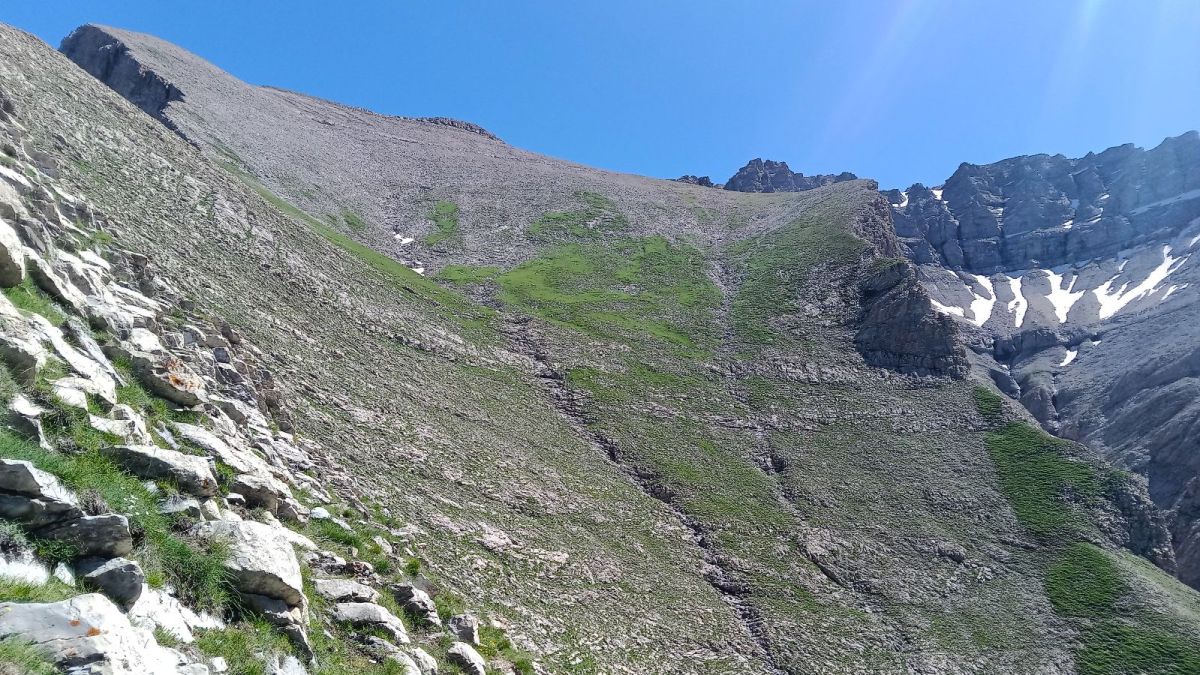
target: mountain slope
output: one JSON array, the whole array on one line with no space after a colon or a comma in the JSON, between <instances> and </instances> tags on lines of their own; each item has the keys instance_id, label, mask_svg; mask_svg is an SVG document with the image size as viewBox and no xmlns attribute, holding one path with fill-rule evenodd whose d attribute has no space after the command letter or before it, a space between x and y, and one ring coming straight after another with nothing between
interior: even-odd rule
<instances>
[{"instance_id":1,"label":"mountain slope","mask_svg":"<svg viewBox=\"0 0 1200 675\"><path fill-rule=\"evenodd\" d=\"M93 27L74 32L63 50L120 92L144 91L121 78L149 78L179 95L134 107L36 40L6 28L1 35L0 86L17 104L30 154L53 158L58 182L119 219L121 244L150 254L196 303L242 327L273 362L291 415L282 424L318 441L343 469L321 477L349 499L368 500L423 533L411 550L439 589L467 596L553 672L997 672L1105 672L1102 656L1136 668L1184 667L1196 659L1194 594L1119 550L1124 545L1169 567L1163 529L1139 484L1071 445L1044 438L990 392L964 379L967 359L953 321L937 313L894 237L887 204L870 181L846 181L800 193L750 195L598 171L518 151L468 128L382 116L240 82L180 49L146 36ZM1063 600L1104 590L1094 613ZM120 64L91 53L119 53Z\"/></svg>"}]
</instances>

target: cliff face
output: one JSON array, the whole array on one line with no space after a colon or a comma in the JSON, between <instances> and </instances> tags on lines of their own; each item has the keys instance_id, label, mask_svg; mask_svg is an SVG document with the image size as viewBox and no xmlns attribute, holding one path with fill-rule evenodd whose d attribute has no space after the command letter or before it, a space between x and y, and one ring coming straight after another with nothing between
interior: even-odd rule
<instances>
[{"instance_id":1,"label":"cliff face","mask_svg":"<svg viewBox=\"0 0 1200 675\"><path fill-rule=\"evenodd\" d=\"M964 378L970 370L965 349L960 339L957 326L951 317L933 312L928 294L918 281L915 271L906 261L890 260L883 263L862 284L863 308L855 343L868 363L906 373Z\"/></svg>"},{"instance_id":2,"label":"cliff face","mask_svg":"<svg viewBox=\"0 0 1200 675\"><path fill-rule=\"evenodd\" d=\"M121 40L97 26L87 25L77 29L64 39L61 50L79 66L145 112L170 128L175 129L163 112L170 103L182 99L182 92L156 72L146 69L129 55L129 50Z\"/></svg>"},{"instance_id":3,"label":"cliff face","mask_svg":"<svg viewBox=\"0 0 1200 675\"><path fill-rule=\"evenodd\" d=\"M1051 267L1105 256L1146 243L1171 239L1200 215L1200 135L1193 131L1167 140L1149 151L1128 144L1078 159L1046 155L1022 156L987 165L962 164L943 186L932 191L917 183L905 192L895 191L888 193L896 211L897 230L917 261L938 263L950 269L989 274L997 272Z\"/></svg>"},{"instance_id":4,"label":"cliff face","mask_svg":"<svg viewBox=\"0 0 1200 675\"><path fill-rule=\"evenodd\" d=\"M1048 431L1089 444L1122 466L1147 476L1153 501L1172 514L1180 579L1198 584L1193 512L1176 506L1200 471L1193 449L1200 416L1195 368L1200 308L1200 135L1190 131L1147 151L1127 144L1077 159L1045 155L1018 157L983 166L963 164L939 189L919 185L887 192L900 242L918 271L938 310L958 320L985 369L1003 391L1019 401Z\"/></svg>"}]
</instances>

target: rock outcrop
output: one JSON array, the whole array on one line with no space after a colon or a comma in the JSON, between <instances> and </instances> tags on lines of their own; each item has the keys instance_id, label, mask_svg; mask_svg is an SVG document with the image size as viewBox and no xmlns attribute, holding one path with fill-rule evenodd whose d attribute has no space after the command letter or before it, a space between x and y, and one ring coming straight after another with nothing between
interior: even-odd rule
<instances>
[{"instance_id":1,"label":"rock outcrop","mask_svg":"<svg viewBox=\"0 0 1200 675\"><path fill-rule=\"evenodd\" d=\"M1022 156L987 165L962 164L943 186L931 189L917 183L904 192L887 192L896 212L896 229L918 262L935 262L951 269L987 274L997 272L1051 267L1105 256L1146 243L1170 241L1200 215L1200 134L1194 131L1167 140L1149 151L1126 144L1073 160L1060 155Z\"/></svg>"},{"instance_id":2,"label":"rock outcrop","mask_svg":"<svg viewBox=\"0 0 1200 675\"><path fill-rule=\"evenodd\" d=\"M861 283L862 309L855 343L868 364L917 375L949 376L958 379L966 377L970 368L957 325L951 318L933 311L929 295L918 281L915 271L905 260L885 258L877 262L873 274Z\"/></svg>"},{"instance_id":3,"label":"rock outcrop","mask_svg":"<svg viewBox=\"0 0 1200 675\"><path fill-rule=\"evenodd\" d=\"M98 26L86 25L77 29L64 39L60 49L90 74L136 105L145 112L173 129L173 126L163 112L170 103L182 99L182 94L179 89L156 73L143 68L138 62L130 58L126 45Z\"/></svg>"},{"instance_id":4,"label":"rock outcrop","mask_svg":"<svg viewBox=\"0 0 1200 675\"><path fill-rule=\"evenodd\" d=\"M800 192L842 181L854 180L858 177L848 171L838 174L823 174L806 176L802 173L792 172L786 163L755 158L742 168L724 184L724 189L733 191L762 193L779 192Z\"/></svg>"}]
</instances>

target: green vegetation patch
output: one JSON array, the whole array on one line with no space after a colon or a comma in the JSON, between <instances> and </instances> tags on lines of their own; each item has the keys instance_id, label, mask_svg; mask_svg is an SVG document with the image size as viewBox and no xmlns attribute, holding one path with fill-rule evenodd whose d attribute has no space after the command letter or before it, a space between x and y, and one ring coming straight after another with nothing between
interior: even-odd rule
<instances>
[{"instance_id":1,"label":"green vegetation patch","mask_svg":"<svg viewBox=\"0 0 1200 675\"><path fill-rule=\"evenodd\" d=\"M366 231L368 222L352 210L343 209L340 215L342 220L349 229L354 232L359 233Z\"/></svg>"},{"instance_id":2,"label":"green vegetation patch","mask_svg":"<svg viewBox=\"0 0 1200 675\"><path fill-rule=\"evenodd\" d=\"M973 391L973 395L976 407L981 416L990 423L995 424L1001 422L1003 415L1003 403L1001 397L990 389L984 386L976 386Z\"/></svg>"},{"instance_id":3,"label":"green vegetation patch","mask_svg":"<svg viewBox=\"0 0 1200 675\"><path fill-rule=\"evenodd\" d=\"M435 231L425 237L423 242L427 245L432 246L453 240L461 236L459 230L459 208L454 202L446 201L437 201L429 217L434 223Z\"/></svg>"},{"instance_id":4,"label":"green vegetation patch","mask_svg":"<svg viewBox=\"0 0 1200 675\"><path fill-rule=\"evenodd\" d=\"M59 308L52 298L37 286L29 275L19 285L3 290L6 297L19 309L38 314L44 317L56 326L61 326L66 320L66 316Z\"/></svg>"},{"instance_id":5,"label":"green vegetation patch","mask_svg":"<svg viewBox=\"0 0 1200 675\"><path fill-rule=\"evenodd\" d=\"M501 270L497 267L485 266L472 266L453 264L445 267L434 277L441 281L459 285L474 285L486 283L493 280L501 274Z\"/></svg>"},{"instance_id":6,"label":"green vegetation patch","mask_svg":"<svg viewBox=\"0 0 1200 675\"><path fill-rule=\"evenodd\" d=\"M1112 614L1121 595L1127 590L1115 565L1102 550L1091 544L1080 542L1070 546L1059 557L1046 573L1045 584L1048 596L1058 613L1065 616L1091 618L1103 618Z\"/></svg>"},{"instance_id":7,"label":"green vegetation patch","mask_svg":"<svg viewBox=\"0 0 1200 675\"><path fill-rule=\"evenodd\" d=\"M612 200L602 195L590 192L578 192L575 196L583 204L578 210L551 212L546 214L528 226L527 232L530 237L536 240L592 239L603 236L628 230L629 222Z\"/></svg>"},{"instance_id":8,"label":"green vegetation patch","mask_svg":"<svg viewBox=\"0 0 1200 675\"><path fill-rule=\"evenodd\" d=\"M706 263L701 253L693 247L672 244L660 237L640 239L624 239L598 244L571 244L558 246L498 277L502 301L545 319L597 337L627 341L652 340L695 352L710 348L717 337L712 314L720 303L720 292L705 274Z\"/></svg>"},{"instance_id":9,"label":"green vegetation patch","mask_svg":"<svg viewBox=\"0 0 1200 675\"><path fill-rule=\"evenodd\" d=\"M1033 534L1043 537L1067 535L1083 523L1072 504L1091 502L1103 492L1105 482L1096 467L1070 456L1071 445L1023 422L1014 422L986 434L986 445L998 471L1000 486L1021 524Z\"/></svg>"},{"instance_id":10,"label":"green vegetation patch","mask_svg":"<svg viewBox=\"0 0 1200 675\"><path fill-rule=\"evenodd\" d=\"M32 644L15 638L6 638L0 641L0 673L16 675L56 675L61 671L53 665L51 660Z\"/></svg>"},{"instance_id":11,"label":"green vegetation patch","mask_svg":"<svg viewBox=\"0 0 1200 675\"><path fill-rule=\"evenodd\" d=\"M839 222L845 217L836 209L814 209L813 214L797 220L780 230L739 242L730 248L730 258L744 279L732 302L731 317L736 336L746 345L757 346L781 343L785 339L774 323L779 316L795 311L796 300L809 283L813 271L820 266L850 263L857 259L866 245Z\"/></svg>"},{"instance_id":12,"label":"green vegetation patch","mask_svg":"<svg viewBox=\"0 0 1200 675\"><path fill-rule=\"evenodd\" d=\"M1200 636L1184 634L1150 612L1131 610L1125 605L1139 604L1142 598L1134 597L1110 554L1089 543L1075 543L1059 555L1046 574L1046 593L1059 614L1081 620L1082 643L1076 654L1080 674L1105 675L1125 673L1160 673L1179 674L1200 672Z\"/></svg>"}]
</instances>

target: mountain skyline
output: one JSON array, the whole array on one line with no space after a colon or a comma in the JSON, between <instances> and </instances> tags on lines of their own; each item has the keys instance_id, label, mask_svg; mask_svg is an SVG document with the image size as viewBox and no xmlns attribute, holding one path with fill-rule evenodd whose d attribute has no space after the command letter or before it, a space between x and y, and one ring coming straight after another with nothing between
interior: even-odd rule
<instances>
[{"instance_id":1,"label":"mountain skyline","mask_svg":"<svg viewBox=\"0 0 1200 675\"><path fill-rule=\"evenodd\" d=\"M1200 47L1190 37L1200 25L1200 7L1186 3L1009 3L967 8L951 2L862 3L850 9L804 3L747 14L713 3L606 3L603 9L537 2L502 8L470 2L424 7L365 2L349 10L303 1L283 15L264 5L214 9L139 1L102 7L53 0L3 8L0 19L34 32L54 47L76 26L89 21L151 33L187 47L247 82L278 86L392 115L453 117L482 125L513 145L584 164L664 179L694 173L721 183L754 157L785 161L804 174L851 172L878 180L885 189L937 183L964 161L980 164L1045 151L1075 157L1129 142L1148 148L1200 125L1200 89L1180 80L1171 64L1200 62Z\"/></svg>"}]
</instances>

